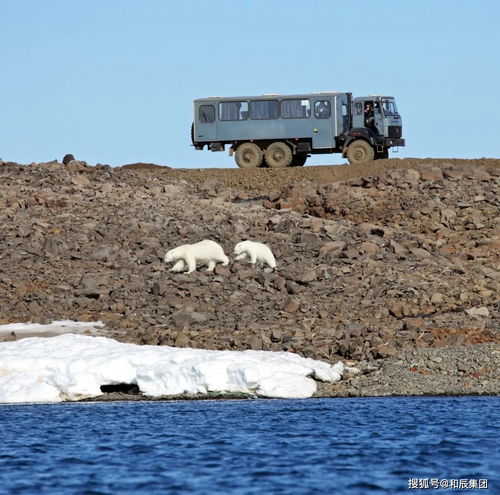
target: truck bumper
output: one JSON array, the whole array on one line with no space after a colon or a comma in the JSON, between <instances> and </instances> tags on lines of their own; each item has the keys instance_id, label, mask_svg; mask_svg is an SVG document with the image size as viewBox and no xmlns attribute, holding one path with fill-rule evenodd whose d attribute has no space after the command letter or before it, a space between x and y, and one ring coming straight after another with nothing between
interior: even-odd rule
<instances>
[{"instance_id":1,"label":"truck bumper","mask_svg":"<svg viewBox=\"0 0 500 495\"><path fill-rule=\"evenodd\" d=\"M387 147L404 147L405 145L405 139L401 138L385 138L384 142L384 146Z\"/></svg>"}]
</instances>

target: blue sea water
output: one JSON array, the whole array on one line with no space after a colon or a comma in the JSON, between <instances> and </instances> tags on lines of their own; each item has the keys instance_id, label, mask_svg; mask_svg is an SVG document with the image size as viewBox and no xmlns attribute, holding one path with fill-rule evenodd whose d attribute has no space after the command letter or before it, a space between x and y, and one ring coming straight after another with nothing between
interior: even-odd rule
<instances>
[{"instance_id":1,"label":"blue sea water","mask_svg":"<svg viewBox=\"0 0 500 495\"><path fill-rule=\"evenodd\" d=\"M356 398L340 399L70 403L47 405L0 405L0 494L7 494L213 494L320 494L477 493L500 494L499 397ZM467 488L410 488L409 484L425 486L432 478L444 486L456 480L467 484ZM475 481L487 480L488 489L473 489Z\"/></svg>"}]
</instances>

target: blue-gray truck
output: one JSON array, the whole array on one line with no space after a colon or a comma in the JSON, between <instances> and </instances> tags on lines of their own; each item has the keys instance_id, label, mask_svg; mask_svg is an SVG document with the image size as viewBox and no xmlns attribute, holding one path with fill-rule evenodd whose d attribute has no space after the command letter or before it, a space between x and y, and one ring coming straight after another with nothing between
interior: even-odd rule
<instances>
[{"instance_id":1,"label":"blue-gray truck","mask_svg":"<svg viewBox=\"0 0 500 495\"><path fill-rule=\"evenodd\" d=\"M405 141L402 136L402 122L394 97L374 95L354 98L349 92L323 92L297 95L267 95L247 97L208 97L194 100L194 120L191 130L192 145L198 150L224 151L228 145L230 157L234 154L237 165L242 168L303 166L311 154L340 153L351 163L359 163L377 159L388 158L390 148L405 146Z\"/></svg>"}]
</instances>

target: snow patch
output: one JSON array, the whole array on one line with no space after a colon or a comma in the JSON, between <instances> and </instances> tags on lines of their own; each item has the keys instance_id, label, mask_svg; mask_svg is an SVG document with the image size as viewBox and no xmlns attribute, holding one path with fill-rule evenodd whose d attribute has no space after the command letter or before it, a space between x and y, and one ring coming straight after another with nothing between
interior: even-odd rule
<instances>
[{"instance_id":1,"label":"snow patch","mask_svg":"<svg viewBox=\"0 0 500 495\"><path fill-rule=\"evenodd\" d=\"M18 336L28 336L48 334L81 333L88 332L92 333L97 329L102 328L106 325L100 321L96 322L78 322L70 320L61 320L59 321L55 321L49 324L27 323L16 323L0 325L0 336L7 335L13 332Z\"/></svg>"},{"instance_id":2,"label":"snow patch","mask_svg":"<svg viewBox=\"0 0 500 495\"><path fill-rule=\"evenodd\" d=\"M340 380L345 369L341 361L333 366L325 362L302 357L296 354L285 352L253 351L219 351L121 343L110 338L73 334L65 334L48 338L34 337L8 342L0 343L0 403L62 402L102 396L101 385L136 384L143 395L154 397L187 393L204 394L211 392L238 392L276 398L310 398L316 390L316 380L335 382Z\"/></svg>"}]
</instances>

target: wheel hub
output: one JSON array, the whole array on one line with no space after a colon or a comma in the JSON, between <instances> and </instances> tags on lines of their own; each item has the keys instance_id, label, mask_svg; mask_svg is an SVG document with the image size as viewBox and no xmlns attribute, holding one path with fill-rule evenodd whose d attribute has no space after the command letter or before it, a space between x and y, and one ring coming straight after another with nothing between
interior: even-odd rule
<instances>
[{"instance_id":1,"label":"wheel hub","mask_svg":"<svg viewBox=\"0 0 500 495\"><path fill-rule=\"evenodd\" d=\"M365 153L363 149L361 148L357 148L354 152L353 154L355 159L357 160L361 160L365 157Z\"/></svg>"}]
</instances>

